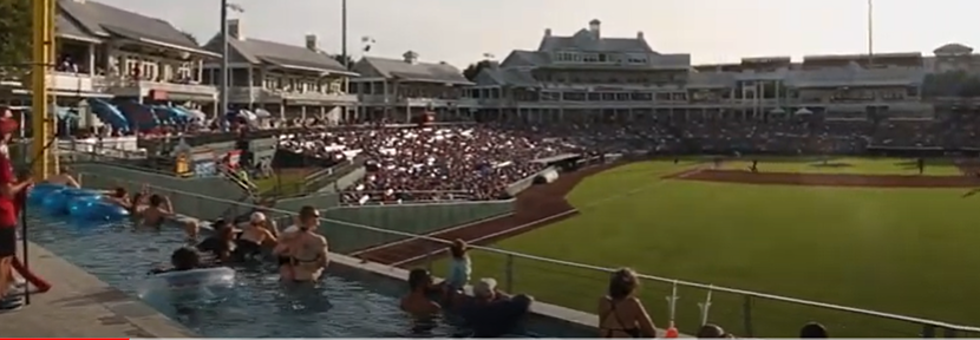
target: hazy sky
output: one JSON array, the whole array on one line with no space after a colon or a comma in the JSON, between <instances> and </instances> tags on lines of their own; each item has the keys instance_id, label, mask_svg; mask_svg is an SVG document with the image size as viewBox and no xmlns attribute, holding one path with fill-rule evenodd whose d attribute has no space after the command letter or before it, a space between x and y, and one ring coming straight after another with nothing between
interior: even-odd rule
<instances>
[{"instance_id":1,"label":"hazy sky","mask_svg":"<svg viewBox=\"0 0 980 340\"><path fill-rule=\"evenodd\" d=\"M377 41L369 55L398 57L407 50L415 50L423 61L447 61L462 68L489 52L502 60L512 49L536 49L545 29L550 27L556 35L569 35L582 28L594 17L602 20L602 35L630 37L642 30L653 49L662 53L690 53L695 63L731 62L746 57L848 53L865 53L867 49L867 0L607 0L349 0L349 53L359 58L362 36L371 36ZM958 42L971 46L980 46L980 0L876 0L874 4L875 52L930 52L935 48L949 42ZM341 0L228 0L243 7L246 13L232 14L242 18L244 35L300 45L306 33L319 35L322 50L339 53L341 44ZM147 15L163 18L206 41L219 30L219 0L96 0Z\"/></svg>"}]
</instances>

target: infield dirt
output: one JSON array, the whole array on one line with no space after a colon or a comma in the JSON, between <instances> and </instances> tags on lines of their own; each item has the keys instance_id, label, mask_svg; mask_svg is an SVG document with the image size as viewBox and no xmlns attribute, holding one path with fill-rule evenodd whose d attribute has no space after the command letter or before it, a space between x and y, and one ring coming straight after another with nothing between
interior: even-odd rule
<instances>
[{"instance_id":1,"label":"infield dirt","mask_svg":"<svg viewBox=\"0 0 980 340\"><path fill-rule=\"evenodd\" d=\"M518 195L515 204L515 210L513 214L470 225L451 228L428 235L431 237L446 240L460 239L472 244L486 244L522 233L574 216L577 212L564 198L583 178L612 168L621 164L610 164L587 168L561 175L557 181L543 185L535 185ZM356 256L365 260L384 264L406 266L424 259L427 254L434 251L445 252L447 248L444 244L421 239L413 239L394 242L364 251Z\"/></svg>"},{"instance_id":2,"label":"infield dirt","mask_svg":"<svg viewBox=\"0 0 980 340\"><path fill-rule=\"evenodd\" d=\"M914 175L870 175L848 174L809 174L797 173L763 172L754 173L749 171L737 170L701 170L676 179L687 180L732 183L783 185L856 187L899 188L955 188L980 186L980 178L972 176L936 176Z\"/></svg>"}]
</instances>

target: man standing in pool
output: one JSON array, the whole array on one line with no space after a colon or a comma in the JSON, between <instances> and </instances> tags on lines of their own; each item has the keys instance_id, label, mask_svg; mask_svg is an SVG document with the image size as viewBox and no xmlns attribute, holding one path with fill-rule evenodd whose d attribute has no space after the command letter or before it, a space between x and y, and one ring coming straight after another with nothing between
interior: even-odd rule
<instances>
[{"instance_id":1,"label":"man standing in pool","mask_svg":"<svg viewBox=\"0 0 980 340\"><path fill-rule=\"evenodd\" d=\"M303 206L299 212L297 224L286 229L274 251L280 258L280 272L282 281L305 282L313 282L318 280L329 263L328 254L328 243L326 238L317 232L320 216L318 211L312 206Z\"/></svg>"},{"instance_id":2,"label":"man standing in pool","mask_svg":"<svg viewBox=\"0 0 980 340\"><path fill-rule=\"evenodd\" d=\"M29 177L18 183L14 175L7 144L19 125L13 118L12 113L4 107L0 111L0 310L9 310L16 309L22 306L23 302L20 297L8 296L9 290L13 283L13 263L15 259L17 247L17 230L19 210L16 202L26 189L33 184L33 180Z\"/></svg>"}]
</instances>

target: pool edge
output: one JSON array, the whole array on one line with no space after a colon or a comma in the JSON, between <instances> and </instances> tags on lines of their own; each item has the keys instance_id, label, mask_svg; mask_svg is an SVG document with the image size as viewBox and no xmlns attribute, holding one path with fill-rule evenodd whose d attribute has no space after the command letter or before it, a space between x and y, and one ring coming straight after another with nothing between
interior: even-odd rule
<instances>
[{"instance_id":1,"label":"pool edge","mask_svg":"<svg viewBox=\"0 0 980 340\"><path fill-rule=\"evenodd\" d=\"M531 312L536 316L550 319L567 324L571 327L589 329L599 334L598 315L539 301L537 301L531 305ZM329 256L332 265L338 264L342 266L380 276L390 279L404 282L408 281L408 270L396 267L368 261L345 255L331 252ZM178 214L175 220L182 222L196 222L204 229L213 231L209 223L190 216ZM657 337L665 337L665 329L657 328ZM472 286L468 285L464 288L467 294L472 295ZM693 338L692 336L680 333L679 338Z\"/></svg>"},{"instance_id":2,"label":"pool edge","mask_svg":"<svg viewBox=\"0 0 980 340\"><path fill-rule=\"evenodd\" d=\"M19 310L0 314L0 334L9 337L108 337L131 338L141 337L174 338L190 338L198 335L138 299L119 290L43 247L34 243L29 243L28 255L31 270L37 275L49 281L53 287L48 293L31 295L31 304Z\"/></svg>"}]
</instances>

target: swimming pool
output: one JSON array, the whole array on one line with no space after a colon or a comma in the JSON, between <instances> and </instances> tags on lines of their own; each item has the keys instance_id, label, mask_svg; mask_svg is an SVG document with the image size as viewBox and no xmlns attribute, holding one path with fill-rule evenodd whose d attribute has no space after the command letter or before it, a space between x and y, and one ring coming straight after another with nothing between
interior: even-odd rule
<instances>
[{"instance_id":1,"label":"swimming pool","mask_svg":"<svg viewBox=\"0 0 980 340\"><path fill-rule=\"evenodd\" d=\"M145 300L148 304L204 337L395 337L418 336L409 333L410 321L398 308L398 296L407 290L403 283L381 280L352 269L333 265L319 287L303 289L282 287L273 268L263 266L239 270L234 294L228 299L197 304L190 308L177 308L168 301ZM91 273L114 287L134 296L147 271L167 262L172 251L185 244L183 233L177 228L166 228L162 231L136 231L128 225L77 226L60 219L42 216L36 212L31 215L29 239ZM587 337L593 334L563 327L559 322L541 318L533 318L526 336L559 337ZM431 336L450 336L463 332L452 326L442 323Z\"/></svg>"}]
</instances>

